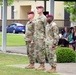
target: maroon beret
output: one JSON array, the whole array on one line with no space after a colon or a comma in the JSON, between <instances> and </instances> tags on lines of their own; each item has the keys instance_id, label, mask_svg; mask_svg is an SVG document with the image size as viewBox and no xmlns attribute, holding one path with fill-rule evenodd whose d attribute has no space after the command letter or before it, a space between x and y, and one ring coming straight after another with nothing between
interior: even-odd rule
<instances>
[{"instance_id":1,"label":"maroon beret","mask_svg":"<svg viewBox=\"0 0 76 75\"><path fill-rule=\"evenodd\" d=\"M47 14L46 17L48 18L49 17L53 17L53 15L51 14Z\"/></svg>"},{"instance_id":2,"label":"maroon beret","mask_svg":"<svg viewBox=\"0 0 76 75\"><path fill-rule=\"evenodd\" d=\"M36 9L41 8L45 8L42 6L37 6Z\"/></svg>"},{"instance_id":3,"label":"maroon beret","mask_svg":"<svg viewBox=\"0 0 76 75\"><path fill-rule=\"evenodd\" d=\"M26 14L35 14L33 13L35 12L31 11Z\"/></svg>"}]
</instances>

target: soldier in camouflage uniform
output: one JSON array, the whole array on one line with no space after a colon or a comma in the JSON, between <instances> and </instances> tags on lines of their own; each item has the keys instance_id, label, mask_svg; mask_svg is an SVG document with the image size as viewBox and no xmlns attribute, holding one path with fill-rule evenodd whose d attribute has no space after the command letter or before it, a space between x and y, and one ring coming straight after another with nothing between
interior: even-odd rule
<instances>
[{"instance_id":1,"label":"soldier in camouflage uniform","mask_svg":"<svg viewBox=\"0 0 76 75\"><path fill-rule=\"evenodd\" d=\"M59 35L58 37L59 33L59 30L56 23L53 21L53 15L49 14L45 17L47 17L47 22L46 29L46 33L45 44L46 50L48 61L52 68L53 69L51 69L47 72L52 72L52 73L56 72L56 51L55 53L57 42L58 44Z\"/></svg>"},{"instance_id":2,"label":"soldier in camouflage uniform","mask_svg":"<svg viewBox=\"0 0 76 75\"><path fill-rule=\"evenodd\" d=\"M29 60L30 64L24 68L30 69L33 69L34 67L35 60L34 53L34 41L33 43L34 39L34 24L35 26L34 19L34 12L30 11L29 13L28 11L28 18L29 20L26 25L25 39L27 46L27 53Z\"/></svg>"},{"instance_id":3,"label":"soldier in camouflage uniform","mask_svg":"<svg viewBox=\"0 0 76 75\"><path fill-rule=\"evenodd\" d=\"M36 20L35 31L34 35L35 39L35 51L37 59L40 64L41 65L37 68L35 69L38 70L44 70L45 68L44 64L45 62L44 48L45 48L44 40L45 32L45 26L47 23L46 22L46 18L43 14L43 10L44 10L43 6L37 6L39 7L35 7L37 8L37 12L39 15L39 16Z\"/></svg>"}]
</instances>

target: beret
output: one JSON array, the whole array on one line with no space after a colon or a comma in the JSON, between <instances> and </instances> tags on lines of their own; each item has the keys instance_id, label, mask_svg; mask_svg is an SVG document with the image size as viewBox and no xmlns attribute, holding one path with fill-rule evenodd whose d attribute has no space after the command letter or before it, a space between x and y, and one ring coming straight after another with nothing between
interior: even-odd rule
<instances>
[{"instance_id":1,"label":"beret","mask_svg":"<svg viewBox=\"0 0 76 75\"><path fill-rule=\"evenodd\" d=\"M51 14L47 14L46 17L48 18L49 17L53 17L53 15Z\"/></svg>"},{"instance_id":2,"label":"beret","mask_svg":"<svg viewBox=\"0 0 76 75\"><path fill-rule=\"evenodd\" d=\"M37 6L36 9L41 8L45 8L42 6Z\"/></svg>"},{"instance_id":3,"label":"beret","mask_svg":"<svg viewBox=\"0 0 76 75\"><path fill-rule=\"evenodd\" d=\"M31 11L26 14L35 14L33 13L35 12Z\"/></svg>"}]
</instances>

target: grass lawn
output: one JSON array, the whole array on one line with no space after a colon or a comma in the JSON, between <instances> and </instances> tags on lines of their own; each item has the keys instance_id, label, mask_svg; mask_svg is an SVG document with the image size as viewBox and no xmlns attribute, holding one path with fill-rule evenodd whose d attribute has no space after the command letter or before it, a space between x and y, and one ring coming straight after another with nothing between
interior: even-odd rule
<instances>
[{"instance_id":1,"label":"grass lawn","mask_svg":"<svg viewBox=\"0 0 76 75\"><path fill-rule=\"evenodd\" d=\"M41 71L30 70L21 68L13 67L8 66L6 65L19 64L27 64L28 62L28 58L25 56L17 55L13 55L0 53L0 75L59 75L57 74L53 74Z\"/></svg>"},{"instance_id":2,"label":"grass lawn","mask_svg":"<svg viewBox=\"0 0 76 75\"><path fill-rule=\"evenodd\" d=\"M0 65L6 65L19 64L27 64L28 62L28 58L24 56L18 55L14 55L8 54L0 53Z\"/></svg>"},{"instance_id":3,"label":"grass lawn","mask_svg":"<svg viewBox=\"0 0 76 75\"><path fill-rule=\"evenodd\" d=\"M25 46L26 45L24 40L24 36L20 34L7 34L7 46ZM0 45L1 47L2 39L2 34L0 34Z\"/></svg>"}]
</instances>

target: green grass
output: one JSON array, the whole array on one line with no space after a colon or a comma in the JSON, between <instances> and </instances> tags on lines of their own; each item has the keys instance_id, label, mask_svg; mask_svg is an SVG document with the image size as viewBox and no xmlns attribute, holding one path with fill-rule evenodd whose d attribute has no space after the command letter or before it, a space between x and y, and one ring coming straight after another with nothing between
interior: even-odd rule
<instances>
[{"instance_id":1,"label":"green grass","mask_svg":"<svg viewBox=\"0 0 76 75\"><path fill-rule=\"evenodd\" d=\"M75 53L75 63L76 61L76 51Z\"/></svg>"},{"instance_id":2,"label":"green grass","mask_svg":"<svg viewBox=\"0 0 76 75\"><path fill-rule=\"evenodd\" d=\"M25 46L26 44L24 40L24 36L20 34L7 34L7 44L6 42L7 46ZM2 39L2 34L0 34L0 45L1 47Z\"/></svg>"},{"instance_id":3,"label":"green grass","mask_svg":"<svg viewBox=\"0 0 76 75\"><path fill-rule=\"evenodd\" d=\"M0 65L6 65L19 64L27 64L28 62L28 58L24 56L17 55L13 55L9 54L0 53Z\"/></svg>"},{"instance_id":4,"label":"green grass","mask_svg":"<svg viewBox=\"0 0 76 75\"><path fill-rule=\"evenodd\" d=\"M1 67L0 68L0 75L59 75L57 74L53 74L41 71L30 70L19 68L11 67L7 67L3 66Z\"/></svg>"},{"instance_id":5,"label":"green grass","mask_svg":"<svg viewBox=\"0 0 76 75\"><path fill-rule=\"evenodd\" d=\"M30 69L31 70L20 68L9 66L8 65L21 64L27 64L28 62L28 58L25 56L17 55L13 55L0 53L0 75L59 75L57 74L53 74L41 71L32 70Z\"/></svg>"}]
</instances>

